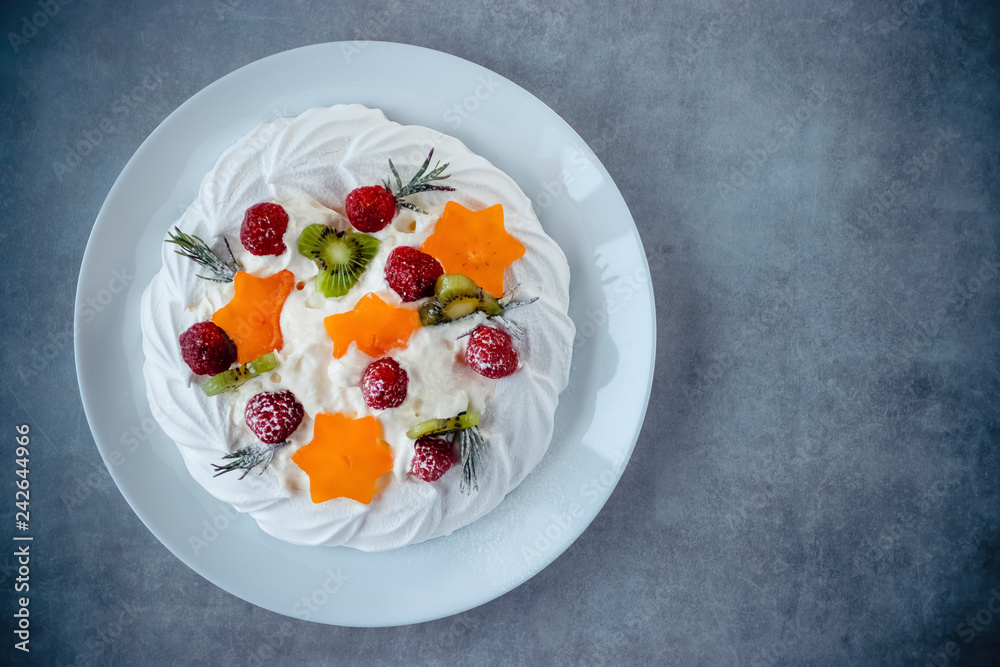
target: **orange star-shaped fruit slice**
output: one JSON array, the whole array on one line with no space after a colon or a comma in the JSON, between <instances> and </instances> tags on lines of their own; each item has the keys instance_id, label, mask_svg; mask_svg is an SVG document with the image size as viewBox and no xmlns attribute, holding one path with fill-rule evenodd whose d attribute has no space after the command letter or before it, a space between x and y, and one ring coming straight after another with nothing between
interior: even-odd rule
<instances>
[{"instance_id":1,"label":"orange star-shaped fruit slice","mask_svg":"<svg viewBox=\"0 0 1000 667\"><path fill-rule=\"evenodd\" d=\"M318 413L315 419L313 439L294 453L291 458L309 476L311 500L315 503L321 503L331 499L343 497L353 499L364 504L370 504L374 495L378 478L392 469L392 455L388 444L382 439L379 422L372 416L356 419L343 414Z\"/></svg>"},{"instance_id":2,"label":"orange star-shaped fruit slice","mask_svg":"<svg viewBox=\"0 0 1000 667\"><path fill-rule=\"evenodd\" d=\"M355 342L359 350L372 357L378 358L383 356L392 349L405 346L414 330L419 327L419 315L416 310L391 306L374 293L369 293L362 297L351 311L330 316L324 319L324 325L334 344L333 356L339 359L347 353L351 342Z\"/></svg>"},{"instance_id":3,"label":"orange star-shaped fruit slice","mask_svg":"<svg viewBox=\"0 0 1000 667\"><path fill-rule=\"evenodd\" d=\"M285 301L295 284L294 274L287 270L282 271L266 278L259 278L242 271L236 273L234 281L234 295L231 301L213 315L212 321L226 332L237 346L237 361L242 364L253 360L262 355L282 348L283 342L280 326L280 314Z\"/></svg>"},{"instance_id":4,"label":"orange star-shaped fruit slice","mask_svg":"<svg viewBox=\"0 0 1000 667\"><path fill-rule=\"evenodd\" d=\"M473 211L453 201L449 201L435 226L433 234L422 244L421 250L438 260L446 273L459 273L470 277L481 287L495 296L501 296L504 290L504 275L507 268L525 253L525 247L517 239L506 232L502 205L498 204L479 211Z\"/></svg>"}]
</instances>

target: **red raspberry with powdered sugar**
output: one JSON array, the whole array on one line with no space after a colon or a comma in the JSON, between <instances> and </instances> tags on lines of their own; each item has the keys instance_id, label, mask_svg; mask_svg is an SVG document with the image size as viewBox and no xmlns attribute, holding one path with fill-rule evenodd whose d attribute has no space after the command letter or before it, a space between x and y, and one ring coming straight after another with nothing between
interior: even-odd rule
<instances>
[{"instance_id":1,"label":"red raspberry with powdered sugar","mask_svg":"<svg viewBox=\"0 0 1000 667\"><path fill-rule=\"evenodd\" d=\"M277 392L262 392L254 396L247 404L245 411L245 420L247 425L264 444L277 444L286 440L296 429L302 421L304 414L304 408L297 400L291 391L285 390Z\"/></svg>"},{"instance_id":2,"label":"red raspberry with powdered sugar","mask_svg":"<svg viewBox=\"0 0 1000 667\"><path fill-rule=\"evenodd\" d=\"M397 204L396 198L392 192L381 186L375 186L357 187L349 193L345 201L345 209L349 222L359 231L369 233L379 231L388 225L395 215Z\"/></svg>"},{"instance_id":3,"label":"red raspberry with powdered sugar","mask_svg":"<svg viewBox=\"0 0 1000 667\"><path fill-rule=\"evenodd\" d=\"M491 379L499 379L510 375L517 370L518 362L518 354L508 333L502 330L491 326L480 325L470 334L466 352L466 360L469 366L479 374Z\"/></svg>"},{"instance_id":4,"label":"red raspberry with powdered sugar","mask_svg":"<svg viewBox=\"0 0 1000 667\"><path fill-rule=\"evenodd\" d=\"M237 349L235 344L222 329L212 322L208 321L194 324L179 336L179 342L183 359L196 375L215 375L228 369L237 360Z\"/></svg>"},{"instance_id":5,"label":"red raspberry with powdered sugar","mask_svg":"<svg viewBox=\"0 0 1000 667\"><path fill-rule=\"evenodd\" d=\"M283 207L276 203L263 202L254 205L247 209L240 231L240 240L249 252L258 256L279 255L285 252L287 247L283 241L283 236L287 229L289 222L289 216Z\"/></svg>"},{"instance_id":6,"label":"red raspberry with powdered sugar","mask_svg":"<svg viewBox=\"0 0 1000 667\"><path fill-rule=\"evenodd\" d=\"M448 440L442 438L424 437L417 440L414 446L415 451L411 464L410 473L423 481L432 482L437 480L455 464L455 454L452 445Z\"/></svg>"},{"instance_id":7,"label":"red raspberry with powdered sugar","mask_svg":"<svg viewBox=\"0 0 1000 667\"><path fill-rule=\"evenodd\" d=\"M434 294L436 281L444 272L443 268L439 261L430 255L410 246L401 246L392 250L385 265L385 277L388 284L400 297L405 302L411 302Z\"/></svg>"},{"instance_id":8,"label":"red raspberry with powdered sugar","mask_svg":"<svg viewBox=\"0 0 1000 667\"><path fill-rule=\"evenodd\" d=\"M361 386L364 399L367 405L374 409L383 410L397 407L402 404L407 394L408 382L408 375L395 360L389 357L383 357L369 364L363 375Z\"/></svg>"}]
</instances>

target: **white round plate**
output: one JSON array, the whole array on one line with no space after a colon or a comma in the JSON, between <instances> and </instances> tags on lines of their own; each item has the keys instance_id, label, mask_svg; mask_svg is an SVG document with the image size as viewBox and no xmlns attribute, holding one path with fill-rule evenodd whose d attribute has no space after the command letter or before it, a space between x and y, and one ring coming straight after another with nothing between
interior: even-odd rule
<instances>
[{"instance_id":1,"label":"white round plate","mask_svg":"<svg viewBox=\"0 0 1000 667\"><path fill-rule=\"evenodd\" d=\"M644 252L629 210L604 167L577 134L551 109L514 83L478 65L432 50L392 43L352 42L322 44L281 53L243 67L202 90L170 115L138 149L113 186L99 214L86 249L77 292L76 362L83 402L99 450L122 494L153 534L184 563L216 585L256 605L297 618L345 626L391 626L426 621L465 611L499 596L535 575L569 546L596 516L615 486L638 438L651 388L655 341L654 305ZM358 103L381 109L395 122L427 126L455 136L510 175L532 200L543 226L566 252L572 273L570 314L578 329L569 387L561 398L551 447L539 466L490 514L449 536L388 552L367 553L347 548L299 547L265 535L253 520L214 499L190 477L174 444L155 425L146 399L138 312L141 293L160 266L160 248L168 228L195 198L200 181L227 147L258 124L336 103ZM383 76L401 66L426 74L412 79Z\"/></svg>"}]
</instances>

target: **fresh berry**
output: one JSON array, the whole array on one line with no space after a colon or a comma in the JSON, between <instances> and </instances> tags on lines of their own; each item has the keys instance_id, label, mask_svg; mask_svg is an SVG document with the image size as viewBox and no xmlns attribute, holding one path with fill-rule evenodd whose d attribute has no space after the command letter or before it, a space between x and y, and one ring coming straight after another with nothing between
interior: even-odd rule
<instances>
[{"instance_id":1,"label":"fresh berry","mask_svg":"<svg viewBox=\"0 0 1000 667\"><path fill-rule=\"evenodd\" d=\"M436 279L444 273L442 266L435 258L415 248L407 246L401 246L394 249L390 254L385 266L385 278L389 285L401 298L405 302L412 302L424 297L434 296Z\"/></svg>"},{"instance_id":2,"label":"fresh berry","mask_svg":"<svg viewBox=\"0 0 1000 667\"><path fill-rule=\"evenodd\" d=\"M288 215L284 208L278 204L265 202L256 204L247 209L240 231L240 240L249 252L257 256L274 255L280 255L286 251L286 246L283 240L283 236L287 229L289 221Z\"/></svg>"},{"instance_id":3,"label":"fresh berry","mask_svg":"<svg viewBox=\"0 0 1000 667\"><path fill-rule=\"evenodd\" d=\"M423 481L432 482L437 480L455 464L455 455L451 444L448 440L441 438L424 437L417 440L414 447L415 452L411 462L410 473Z\"/></svg>"},{"instance_id":4,"label":"fresh berry","mask_svg":"<svg viewBox=\"0 0 1000 667\"><path fill-rule=\"evenodd\" d=\"M383 357L369 364L363 375L361 386L364 399L369 407L380 410L397 407L403 402L407 394L408 376L395 360L389 357Z\"/></svg>"},{"instance_id":5,"label":"fresh berry","mask_svg":"<svg viewBox=\"0 0 1000 667\"><path fill-rule=\"evenodd\" d=\"M381 186L366 186L354 189L348 194L345 204L348 220L359 231L369 233L379 231L389 224L395 215L396 209L396 198L390 191Z\"/></svg>"},{"instance_id":6,"label":"fresh berry","mask_svg":"<svg viewBox=\"0 0 1000 667\"><path fill-rule=\"evenodd\" d=\"M237 360L237 349L235 344L221 328L211 321L196 323L180 335L179 341L183 359L196 375L215 375L228 369Z\"/></svg>"},{"instance_id":7,"label":"fresh berry","mask_svg":"<svg viewBox=\"0 0 1000 667\"><path fill-rule=\"evenodd\" d=\"M245 411L245 420L247 425L264 444L276 444L285 441L295 430L303 419L304 411L302 404L298 402L292 392L285 390L277 392L262 392L254 396L247 404Z\"/></svg>"},{"instance_id":8,"label":"fresh berry","mask_svg":"<svg viewBox=\"0 0 1000 667\"><path fill-rule=\"evenodd\" d=\"M505 377L516 371L518 363L518 356L510 337L505 331L497 328L481 325L474 330L470 336L466 351L466 360L470 367L478 373L490 379L497 379Z\"/></svg>"},{"instance_id":9,"label":"fresh berry","mask_svg":"<svg viewBox=\"0 0 1000 667\"><path fill-rule=\"evenodd\" d=\"M425 161L408 183L404 185L390 158L389 167L396 184L396 193L392 192L389 179L384 181L385 186L365 186L354 189L348 195L345 202L346 214L351 224L361 232L377 232L389 224L395 215L397 205L425 214L416 204L406 200L409 196L419 193L431 191L454 191L452 187L433 184L450 177L444 173L448 166L437 163L433 169L428 170L434 152L432 148Z\"/></svg>"}]
</instances>

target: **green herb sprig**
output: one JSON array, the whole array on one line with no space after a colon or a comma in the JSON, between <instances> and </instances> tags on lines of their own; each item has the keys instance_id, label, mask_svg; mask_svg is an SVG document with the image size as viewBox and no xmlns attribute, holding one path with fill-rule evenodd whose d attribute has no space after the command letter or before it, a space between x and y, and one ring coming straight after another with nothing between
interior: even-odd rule
<instances>
[{"instance_id":1,"label":"green herb sprig","mask_svg":"<svg viewBox=\"0 0 1000 667\"><path fill-rule=\"evenodd\" d=\"M440 181L449 178L451 174L443 174L449 164L442 165L438 162L432 170L427 173L434 151L433 147L419 170L405 186L390 158L389 165L395 181L396 192L393 193L397 203L403 207L425 215L427 213L410 202L404 200L403 198L417 193L429 191L454 191L456 188L440 185L433 185L433 181ZM385 180L382 185L392 193L393 189L389 181Z\"/></svg>"},{"instance_id":2,"label":"green herb sprig","mask_svg":"<svg viewBox=\"0 0 1000 667\"><path fill-rule=\"evenodd\" d=\"M175 232L168 232L168 238L164 242L176 244L179 248L176 253L193 261L203 267L212 275L206 276L198 274L199 278L216 282L225 283L233 282L237 272L242 268L233 255L228 239L223 239L230 258L228 261L221 258L199 237L182 232L179 228L175 227Z\"/></svg>"}]
</instances>

